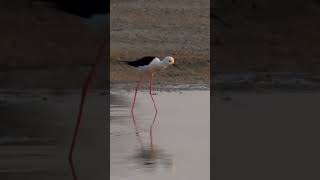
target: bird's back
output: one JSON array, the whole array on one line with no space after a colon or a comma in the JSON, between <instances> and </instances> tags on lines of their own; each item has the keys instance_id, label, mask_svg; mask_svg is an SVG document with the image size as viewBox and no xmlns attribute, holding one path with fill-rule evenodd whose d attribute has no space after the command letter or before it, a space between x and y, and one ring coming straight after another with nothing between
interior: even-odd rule
<instances>
[{"instance_id":1,"label":"bird's back","mask_svg":"<svg viewBox=\"0 0 320 180\"><path fill-rule=\"evenodd\" d=\"M157 57L149 56L145 56L145 57L138 59L134 61L125 61L128 65L136 67L148 65Z\"/></svg>"}]
</instances>

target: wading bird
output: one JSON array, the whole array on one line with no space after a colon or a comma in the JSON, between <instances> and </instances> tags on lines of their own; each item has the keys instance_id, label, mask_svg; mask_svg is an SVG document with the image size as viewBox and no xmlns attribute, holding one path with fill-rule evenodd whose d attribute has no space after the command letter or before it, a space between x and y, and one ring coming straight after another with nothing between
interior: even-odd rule
<instances>
[{"instance_id":1,"label":"wading bird","mask_svg":"<svg viewBox=\"0 0 320 180\"><path fill-rule=\"evenodd\" d=\"M134 61L119 61L125 63L130 66L133 67L141 73L140 78L136 87L135 91L132 105L131 112L136 130L137 131L136 121L135 121L133 113L136 97L139 87L144 76L145 75L149 76L150 77L149 88L149 93L153 103L155 110L155 115L152 123L150 127L150 134L152 137L152 129L156 118L157 112L157 108L154 101L152 94L152 80L155 73L157 72L165 69L171 65L175 66L176 68L180 69L175 63L175 61L173 57L169 56L166 57L162 60L156 57L151 56L148 56L141 58Z\"/></svg>"}]
</instances>

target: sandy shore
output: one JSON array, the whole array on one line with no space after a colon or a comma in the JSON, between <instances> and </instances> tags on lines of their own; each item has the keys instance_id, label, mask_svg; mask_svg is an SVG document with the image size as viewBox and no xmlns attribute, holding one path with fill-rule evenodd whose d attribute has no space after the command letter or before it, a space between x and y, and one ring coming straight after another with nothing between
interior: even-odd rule
<instances>
[{"instance_id":1,"label":"sandy shore","mask_svg":"<svg viewBox=\"0 0 320 180\"><path fill-rule=\"evenodd\" d=\"M112 1L111 6L111 22L105 22L110 24L110 47L106 47L106 51L111 50L110 58L105 61L110 64L110 82L115 83L121 83L136 82L137 73L130 68L118 65L117 60L130 60L147 55L155 55L161 58L168 55L174 56L179 64L184 70L180 72L170 67L167 71L157 75L155 83L171 85L178 84L209 84L209 44L210 40L209 33L209 1L205 0L197 1L178 1L174 2L168 1L159 2L155 1L142 2L138 1ZM87 24L88 20L84 20L78 17L61 12L53 7L41 3L25 7L12 1L10 12L3 7L3 15L0 20L6 26L0 30L0 34L4 35L0 43L0 47L3 51L0 60L0 72L3 76L14 81L21 78L22 85L26 80L23 76L31 76L37 83L44 73L40 72L37 78L33 69L40 69L44 71L50 69L58 69L44 76L48 78L48 82L52 82L52 76L62 74L67 78L74 75L66 69L74 66L74 71L82 71L83 67L94 64L98 46L108 29L101 26L100 30L93 29ZM48 86L46 82L39 82L37 86ZM56 78L53 83L64 78ZM11 85L3 79L4 84ZM78 73L77 80L82 74ZM19 71L23 68L23 73ZM104 72L109 74L109 70ZM100 79L101 84L104 79Z\"/></svg>"},{"instance_id":2,"label":"sandy shore","mask_svg":"<svg viewBox=\"0 0 320 180\"><path fill-rule=\"evenodd\" d=\"M212 88L215 90L273 90L282 90L286 91L293 90L319 90L320 86L319 75L318 73L296 73L288 72L278 73L256 72L252 72L248 73L242 73L218 74L214 75L214 79L212 81Z\"/></svg>"},{"instance_id":3,"label":"sandy shore","mask_svg":"<svg viewBox=\"0 0 320 180\"><path fill-rule=\"evenodd\" d=\"M128 67L119 65L116 60L132 60L146 55L157 56L161 58L168 55L174 56L178 65L185 70L181 71L174 68L168 68L165 72L157 74L156 78L159 83L172 84L209 84L210 68L209 55L210 49L210 31L209 24L210 20L209 13L209 1L205 0L191 1L154 1L112 1L110 14L111 22L111 29L110 34L111 42L110 50L111 72L110 77L112 82L117 83L135 82L138 77L137 73Z\"/></svg>"},{"instance_id":4,"label":"sandy shore","mask_svg":"<svg viewBox=\"0 0 320 180\"><path fill-rule=\"evenodd\" d=\"M232 25L232 29L228 29L215 20L213 26L211 52L213 58L214 68L212 72L218 74L227 74L266 73L273 72L284 73L289 72L302 73L306 72L317 73L319 68L318 32L319 26L319 7L316 2L306 1L308 3L289 2L290 6L284 1L280 3L275 0L266 1L256 0L256 10L250 9L250 3L237 1L234 5L229 1L218 1L211 4L215 13ZM132 69L120 65L115 61L124 59L129 60L146 55L155 55L161 57L168 55L173 55L184 70L180 71L170 67L167 71L157 75L155 83L171 85L184 84L209 84L210 79L209 56L210 45L209 10L209 1L205 0L169 1L154 1L127 0L125 1L111 1L111 8L110 23L111 58L105 60L111 65L110 72L111 83L131 83L136 81L138 75ZM44 4L27 5L27 0L19 4L15 1L6 0L1 8L2 15L0 19L1 23L7 25L0 29L1 38L0 47L3 51L0 56L0 69L2 80L0 84L11 84L4 81L8 77L21 77L25 81L22 74L16 75L8 71L12 68L30 68L49 67L66 66L82 67L93 63L98 45L105 33L110 33L107 28L98 32L89 27L83 19L57 10ZM69 76L68 70L58 72Z\"/></svg>"}]
</instances>

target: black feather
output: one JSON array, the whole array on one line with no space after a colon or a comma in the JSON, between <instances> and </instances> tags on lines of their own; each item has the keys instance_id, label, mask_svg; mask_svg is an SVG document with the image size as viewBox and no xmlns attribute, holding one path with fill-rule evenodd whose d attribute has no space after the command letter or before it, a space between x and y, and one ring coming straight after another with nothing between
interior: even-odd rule
<instances>
[{"instance_id":1,"label":"black feather","mask_svg":"<svg viewBox=\"0 0 320 180\"><path fill-rule=\"evenodd\" d=\"M141 58L134 61L120 61L123 62L131 66L136 67L147 65L151 63L156 57L152 56L148 56Z\"/></svg>"}]
</instances>

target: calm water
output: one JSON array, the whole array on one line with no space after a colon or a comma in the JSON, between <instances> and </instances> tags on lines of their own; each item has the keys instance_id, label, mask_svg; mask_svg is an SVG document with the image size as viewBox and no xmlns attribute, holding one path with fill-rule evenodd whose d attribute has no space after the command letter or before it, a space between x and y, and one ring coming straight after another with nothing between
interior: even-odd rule
<instances>
[{"instance_id":1,"label":"calm water","mask_svg":"<svg viewBox=\"0 0 320 180\"><path fill-rule=\"evenodd\" d=\"M73 92L55 91L50 90L38 91L0 91L0 115L1 119L0 134L0 180L18 180L22 179L39 180L68 180L72 179L67 157L79 105L80 95L77 91ZM105 140L108 139L106 114L108 110L106 109L108 101L106 93L103 91L88 94L82 121L79 137L74 156L77 173L80 179L87 179L96 180L107 179L109 175L106 172L108 152L108 145Z\"/></svg>"},{"instance_id":2,"label":"calm water","mask_svg":"<svg viewBox=\"0 0 320 180\"><path fill-rule=\"evenodd\" d=\"M135 113L135 117L140 130L140 138L137 138L130 113L131 99L131 94L111 95L111 130L110 134L111 180L117 180L128 179L132 180L157 179L161 180L198 179L204 180L209 179L209 164L210 160L209 137L209 91L184 91L179 93L158 92L154 97L158 107L158 113L153 133L153 147L150 143L149 128L154 116L154 111L151 99L146 92L138 95ZM0 136L0 179L53 179L71 179L70 169L67 160L67 156L79 103L80 94L71 92L46 92L10 92L2 93L0 100L1 129ZM78 176L84 179L107 179L106 167L107 163L108 149L105 139L107 139L107 96L103 93L89 93L86 103L85 110L80 132L79 141L76 148L75 157Z\"/></svg>"},{"instance_id":3,"label":"calm water","mask_svg":"<svg viewBox=\"0 0 320 180\"><path fill-rule=\"evenodd\" d=\"M111 96L111 143L110 151L111 180L147 180L151 179L156 180L188 180L200 179L203 180L210 179L210 95L209 91L183 91L181 92L158 92L154 96L158 111L154 128L152 140L149 134L149 127L151 124L155 113L151 99L148 93L139 93L137 97L134 116L139 130L139 136L136 136L131 113L130 113L132 93Z\"/></svg>"}]
</instances>

